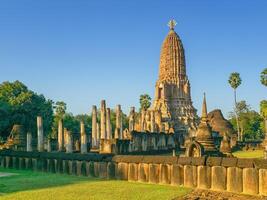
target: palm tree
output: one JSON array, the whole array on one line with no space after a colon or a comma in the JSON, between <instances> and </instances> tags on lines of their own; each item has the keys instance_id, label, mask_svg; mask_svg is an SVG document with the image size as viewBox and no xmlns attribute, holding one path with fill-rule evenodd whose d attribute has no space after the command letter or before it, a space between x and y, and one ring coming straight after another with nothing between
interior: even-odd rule
<instances>
[{"instance_id":1,"label":"palm tree","mask_svg":"<svg viewBox=\"0 0 267 200\"><path fill-rule=\"evenodd\" d=\"M142 94L144 95L140 95L140 99L139 99L141 110L143 109L146 110L150 107L151 103L151 97L147 94Z\"/></svg>"},{"instance_id":2,"label":"palm tree","mask_svg":"<svg viewBox=\"0 0 267 200\"><path fill-rule=\"evenodd\" d=\"M265 128L265 143L267 147L267 102L266 100L262 100L264 101L261 101L260 106L260 111L262 116L263 116L264 120L265 124L264 122ZM266 68L261 72L260 79L262 84L267 87L267 68ZM267 158L267 153L266 156Z\"/></svg>"},{"instance_id":3,"label":"palm tree","mask_svg":"<svg viewBox=\"0 0 267 200\"><path fill-rule=\"evenodd\" d=\"M261 83L265 86L267 86L267 68L266 68L261 72L260 79L261 79Z\"/></svg>"},{"instance_id":4,"label":"palm tree","mask_svg":"<svg viewBox=\"0 0 267 200\"><path fill-rule=\"evenodd\" d=\"M234 90L234 94L235 112L237 126L238 138L240 140L242 140L240 133L239 123L237 111L237 105L236 90L240 85L242 81L240 77L240 74L236 72L232 73L231 72L228 82L233 89Z\"/></svg>"}]
</instances>

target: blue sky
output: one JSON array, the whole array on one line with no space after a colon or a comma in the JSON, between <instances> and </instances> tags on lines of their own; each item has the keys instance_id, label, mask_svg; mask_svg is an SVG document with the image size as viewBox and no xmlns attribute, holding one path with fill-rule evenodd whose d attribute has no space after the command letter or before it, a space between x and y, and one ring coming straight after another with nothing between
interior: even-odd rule
<instances>
[{"instance_id":1,"label":"blue sky","mask_svg":"<svg viewBox=\"0 0 267 200\"><path fill-rule=\"evenodd\" d=\"M249 0L199 1L195 0L157 1L125 1L47 0L0 0L0 82L19 80L26 84L29 88L55 101L62 100L67 103L69 111L75 114L89 112L93 104L99 105L101 99L106 99L109 107L114 108L116 104L121 104L125 112L129 111L130 106L139 106L139 94L147 93L154 97L154 88L158 75L159 58L161 45L168 32L167 22L173 17L178 23L176 29L184 44L188 75L191 82L193 104L200 112L203 92L207 93L208 111L217 108L221 108L226 116L233 106L233 93L227 82L230 73L236 71L240 73L243 81L238 91L238 99L247 101L253 109L258 110L260 100L266 99L267 89L262 86L259 81L259 75L262 70L267 67L267 2L263 0Z\"/></svg>"}]
</instances>

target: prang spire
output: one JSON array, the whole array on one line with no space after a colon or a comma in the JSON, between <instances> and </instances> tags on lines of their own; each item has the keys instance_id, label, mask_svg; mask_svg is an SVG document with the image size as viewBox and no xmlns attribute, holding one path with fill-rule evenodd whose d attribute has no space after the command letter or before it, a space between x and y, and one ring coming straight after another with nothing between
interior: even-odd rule
<instances>
[{"instance_id":1,"label":"prang spire","mask_svg":"<svg viewBox=\"0 0 267 200\"><path fill-rule=\"evenodd\" d=\"M203 103L202 108L202 114L201 118L205 120L207 119L207 109L206 98L206 94L204 93Z\"/></svg>"},{"instance_id":2,"label":"prang spire","mask_svg":"<svg viewBox=\"0 0 267 200\"><path fill-rule=\"evenodd\" d=\"M171 19L168 24L168 25L170 29L170 30L174 30L174 28L177 24L177 22L173 19Z\"/></svg>"}]
</instances>

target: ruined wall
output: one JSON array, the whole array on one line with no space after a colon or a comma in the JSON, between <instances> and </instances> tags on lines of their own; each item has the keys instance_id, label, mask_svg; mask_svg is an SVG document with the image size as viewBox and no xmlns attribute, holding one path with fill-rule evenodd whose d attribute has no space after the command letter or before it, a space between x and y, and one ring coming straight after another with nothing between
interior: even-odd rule
<instances>
[{"instance_id":1,"label":"ruined wall","mask_svg":"<svg viewBox=\"0 0 267 200\"><path fill-rule=\"evenodd\" d=\"M110 179L116 179L142 182L158 184L168 184L172 185L214 190L257 195L262 195L267 196L267 160L251 159L223 158L219 157L197 158L182 157L160 156L114 156L113 159L110 155L88 154L84 155L80 154L50 153L28 152L0 151L0 166L8 168L27 169L56 173L61 173L84 176L92 176Z\"/></svg>"}]
</instances>

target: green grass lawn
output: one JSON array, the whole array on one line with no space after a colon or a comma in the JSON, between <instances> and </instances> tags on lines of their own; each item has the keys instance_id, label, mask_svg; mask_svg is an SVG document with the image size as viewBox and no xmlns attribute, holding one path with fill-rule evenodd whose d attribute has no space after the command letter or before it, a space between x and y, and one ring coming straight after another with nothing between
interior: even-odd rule
<instances>
[{"instance_id":1,"label":"green grass lawn","mask_svg":"<svg viewBox=\"0 0 267 200\"><path fill-rule=\"evenodd\" d=\"M264 156L264 151L262 150L253 150L255 151L250 150L248 151L237 151L233 153L233 155L239 158L263 158Z\"/></svg>"},{"instance_id":2,"label":"green grass lawn","mask_svg":"<svg viewBox=\"0 0 267 200\"><path fill-rule=\"evenodd\" d=\"M66 175L36 172L21 170L13 170L0 168L0 172L16 173L17 175L6 177L0 177L0 200L16 200L14 199L28 200L34 199L35 200L60 199L73 199L77 200L82 199L108 200L110 199L114 200L121 199L140 199L144 200L149 199L172 199L175 197L184 195L192 190L190 189L172 186L148 184L113 180L103 180L95 178L81 177Z\"/></svg>"}]
</instances>

